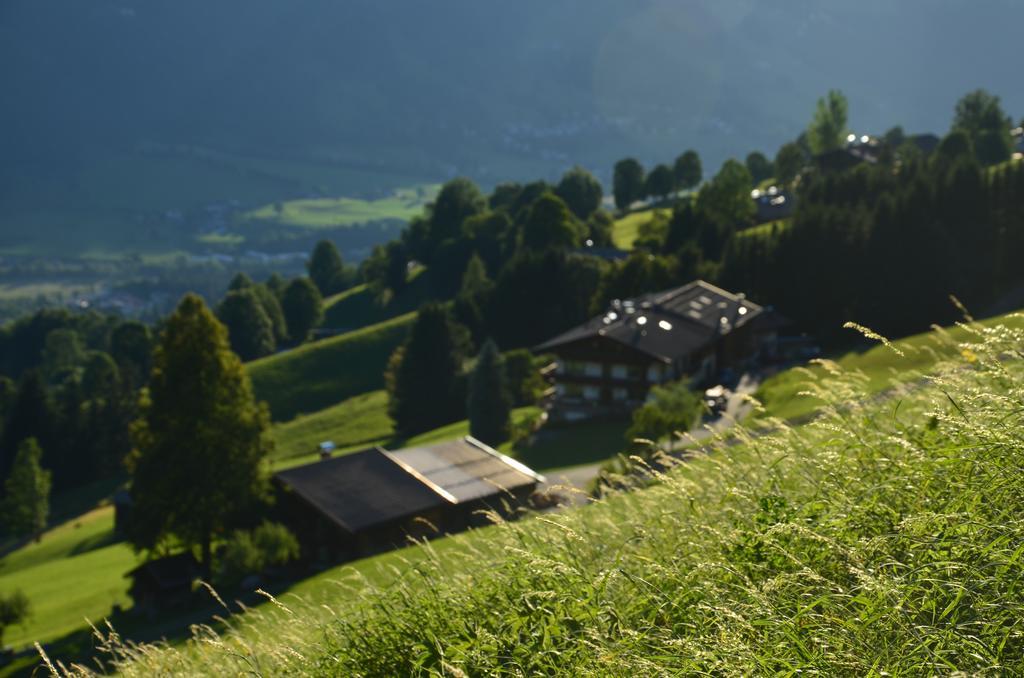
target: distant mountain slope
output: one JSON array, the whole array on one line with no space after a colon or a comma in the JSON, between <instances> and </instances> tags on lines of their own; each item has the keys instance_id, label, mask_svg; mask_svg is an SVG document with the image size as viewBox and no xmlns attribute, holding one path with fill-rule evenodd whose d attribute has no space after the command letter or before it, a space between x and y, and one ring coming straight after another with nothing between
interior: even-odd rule
<instances>
[{"instance_id":1,"label":"distant mountain slope","mask_svg":"<svg viewBox=\"0 0 1024 678\"><path fill-rule=\"evenodd\" d=\"M979 85L998 93L1015 116L1024 111L1024 92L1017 85L1018 50L1024 7L1020 2L798 0L770 5L746 0L671 2L664 0L522 0L517 3L390 0L238 0L158 2L154 0L6 0L0 6L0 75L5 97L0 112L0 212L40 210L39 203L101 208L111 203L118 182L97 190L88 179L114 153L157 158L201 155L207 163L220 162L211 152L234 158L232 170L266 178L252 191L267 202L323 184L332 192L366 192L393 177L395 185L465 173L485 182L558 172L575 161L607 174L614 159L632 153L647 161L668 160L687 146L698 147L712 168L727 156L760 149L770 153L804 126L816 98L833 86L848 93L854 127L879 131L897 122L912 130L945 130L956 98ZM319 180L316 167L374 171L372 183ZM283 174L251 166L253 158L298 163L313 169Z\"/></svg>"}]
</instances>

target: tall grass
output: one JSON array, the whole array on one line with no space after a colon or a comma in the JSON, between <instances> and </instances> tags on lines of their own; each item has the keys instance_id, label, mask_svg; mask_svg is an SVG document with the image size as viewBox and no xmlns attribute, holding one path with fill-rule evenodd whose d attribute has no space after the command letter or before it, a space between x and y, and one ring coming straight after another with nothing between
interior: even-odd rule
<instances>
[{"instance_id":1,"label":"tall grass","mask_svg":"<svg viewBox=\"0 0 1024 678\"><path fill-rule=\"evenodd\" d=\"M429 544L410 550L406 566L392 570L385 585L351 579L344 586L359 589L362 603L318 607L313 600L284 599L232 620L226 633L200 629L195 640L182 649L123 645L105 633L119 671L129 676L162 674L461 675L726 675L857 675L1024 674L1024 371L1020 360L1024 331L1005 326L966 326L951 359L937 364L930 375L916 375L884 400L863 395L870 378L830 365L806 387L825 403L822 417L800 428L772 419L770 433L740 430L741 445L715 444L713 451L635 481L643 487L567 513L536 516L459 537L457 547L438 552Z\"/></svg>"}]
</instances>

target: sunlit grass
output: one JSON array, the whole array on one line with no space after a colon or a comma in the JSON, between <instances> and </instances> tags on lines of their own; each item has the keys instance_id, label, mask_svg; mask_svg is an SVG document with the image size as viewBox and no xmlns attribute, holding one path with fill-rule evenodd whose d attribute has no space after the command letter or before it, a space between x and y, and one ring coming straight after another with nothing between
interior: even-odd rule
<instances>
[{"instance_id":1,"label":"sunlit grass","mask_svg":"<svg viewBox=\"0 0 1024 678\"><path fill-rule=\"evenodd\" d=\"M950 340L963 341L969 338L971 332L963 327L953 326L948 328L926 332L893 342L904 355L900 356L884 346L878 345L865 351L850 352L834 360L841 370L861 373L865 379L865 392L874 395L897 384L919 379L941 360L951 358L959 350ZM798 419L809 415L819 407L821 401L810 395L805 395L807 382L826 375L830 365L823 363L813 363L806 366L788 370L767 379L759 389L757 396L764 404L767 415L787 419ZM1024 317L1015 313L980 321L981 326L1005 325L1016 328L1024 326Z\"/></svg>"},{"instance_id":2,"label":"sunlit grass","mask_svg":"<svg viewBox=\"0 0 1024 678\"><path fill-rule=\"evenodd\" d=\"M615 221L613 225L612 236L613 244L618 248L630 251L639 235L640 227L649 222L657 215L671 215L671 209L655 209L653 210L644 210L631 213Z\"/></svg>"},{"instance_id":3,"label":"sunlit grass","mask_svg":"<svg viewBox=\"0 0 1024 678\"><path fill-rule=\"evenodd\" d=\"M722 445L665 473L652 470L633 482L646 487L559 515L530 518L447 541L443 547L404 552L370 579L356 572L334 596L302 592L232 621L232 631L201 634L201 640L180 650L119 647L131 661L118 667L124 675L260 672L312 675L538 675L850 675L1017 674L1024 670L1024 639L1018 625L1024 614L1024 589L1020 576L1020 544L1024 542L1024 434L1019 419L1024 395L1023 330L999 325L976 325L944 339L946 359L934 362L929 378L909 381L883 401L866 397L870 377L835 367L806 384L823 398L822 418L795 429L776 419L773 432L758 437L741 431L741 448Z\"/></svg>"}]
</instances>

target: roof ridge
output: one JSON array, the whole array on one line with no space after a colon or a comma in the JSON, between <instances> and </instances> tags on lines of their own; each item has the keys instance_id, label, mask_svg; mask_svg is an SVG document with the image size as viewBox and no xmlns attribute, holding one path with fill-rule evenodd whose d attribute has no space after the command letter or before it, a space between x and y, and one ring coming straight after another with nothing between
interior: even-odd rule
<instances>
[{"instance_id":1,"label":"roof ridge","mask_svg":"<svg viewBox=\"0 0 1024 678\"><path fill-rule=\"evenodd\" d=\"M524 464L501 453L486 444L470 435L466 435L463 440L470 445L498 459L512 468L533 478L539 482L546 482L546 478Z\"/></svg>"},{"instance_id":2,"label":"roof ridge","mask_svg":"<svg viewBox=\"0 0 1024 678\"><path fill-rule=\"evenodd\" d=\"M432 481L410 465L398 459L395 454L387 450L380 446L376 446L376 450L398 466L404 471L423 484L442 498L452 504L458 504L457 498L442 487Z\"/></svg>"}]
</instances>

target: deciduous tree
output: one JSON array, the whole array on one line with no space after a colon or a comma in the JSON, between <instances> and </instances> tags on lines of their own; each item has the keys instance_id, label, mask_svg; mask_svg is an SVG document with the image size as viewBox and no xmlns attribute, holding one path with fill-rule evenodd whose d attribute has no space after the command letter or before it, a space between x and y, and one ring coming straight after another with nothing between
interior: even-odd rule
<instances>
[{"instance_id":1,"label":"deciduous tree","mask_svg":"<svg viewBox=\"0 0 1024 678\"><path fill-rule=\"evenodd\" d=\"M600 207L603 194L601 185L593 175L581 166L576 166L564 174L555 190L555 194L562 199L577 218L582 221L587 220L592 213Z\"/></svg>"},{"instance_id":2,"label":"deciduous tree","mask_svg":"<svg viewBox=\"0 0 1024 678\"><path fill-rule=\"evenodd\" d=\"M255 400L248 375L237 356L230 350L227 332L197 295L186 295L166 323L154 353L150 385L133 431L136 449L129 458L133 510L129 536L136 549L151 551L168 542L199 548L205 573L210 574L213 536L235 526L269 495L266 458L272 448L267 407Z\"/></svg>"},{"instance_id":3,"label":"deciduous tree","mask_svg":"<svg viewBox=\"0 0 1024 678\"><path fill-rule=\"evenodd\" d=\"M646 178L645 191L647 195L663 200L669 196L673 191L675 183L674 175L671 168L663 164L658 164Z\"/></svg>"},{"instance_id":4,"label":"deciduous tree","mask_svg":"<svg viewBox=\"0 0 1024 678\"><path fill-rule=\"evenodd\" d=\"M486 207L486 200L475 183L465 177L459 177L448 182L443 186L435 201L430 208L429 227L429 236L434 246L449 238L457 238L461 232L462 225L466 218L483 211Z\"/></svg>"},{"instance_id":5,"label":"deciduous tree","mask_svg":"<svg viewBox=\"0 0 1024 678\"><path fill-rule=\"evenodd\" d=\"M746 158L746 166L752 177L752 183L756 186L765 180L773 177L774 171L774 167L764 154L755 151L749 154Z\"/></svg>"},{"instance_id":6,"label":"deciduous tree","mask_svg":"<svg viewBox=\"0 0 1024 678\"><path fill-rule=\"evenodd\" d=\"M952 129L964 131L971 139L977 159L985 166L1008 160L1012 153L1012 139L1010 133L1012 122L1002 109L999 97L991 94L981 88L967 94L959 100L956 106Z\"/></svg>"},{"instance_id":7,"label":"deciduous tree","mask_svg":"<svg viewBox=\"0 0 1024 678\"><path fill-rule=\"evenodd\" d=\"M578 247L581 243L581 227L574 219L565 202L554 194L548 193L538 198L531 208L523 228L522 243L524 247L537 251L553 248Z\"/></svg>"},{"instance_id":8,"label":"deciduous tree","mask_svg":"<svg viewBox=\"0 0 1024 678\"><path fill-rule=\"evenodd\" d=\"M643 439L658 442L668 436L671 448L674 443L674 433L688 431L697 419L702 407L700 399L682 381L652 388L647 403L634 412L631 425L626 434L627 441L632 443L635 439Z\"/></svg>"},{"instance_id":9,"label":"deciduous tree","mask_svg":"<svg viewBox=\"0 0 1024 678\"><path fill-rule=\"evenodd\" d=\"M29 618L30 610L30 604L26 595L20 591L16 591L8 595L0 595L0 647L3 647L3 639L5 628L22 623Z\"/></svg>"},{"instance_id":10,"label":"deciduous tree","mask_svg":"<svg viewBox=\"0 0 1024 678\"><path fill-rule=\"evenodd\" d=\"M848 104L846 97L838 90L831 90L827 96L818 100L816 110L807 131L808 139L812 152L817 155L842 147L847 130Z\"/></svg>"},{"instance_id":11,"label":"deciduous tree","mask_svg":"<svg viewBox=\"0 0 1024 678\"><path fill-rule=\"evenodd\" d=\"M217 307L217 317L228 329L231 348L245 362L271 354L275 348L274 326L251 287L229 292Z\"/></svg>"},{"instance_id":12,"label":"deciduous tree","mask_svg":"<svg viewBox=\"0 0 1024 678\"><path fill-rule=\"evenodd\" d=\"M698 209L705 213L718 227L728 229L739 228L749 223L756 210L751 194L752 177L746 167L733 158L725 162L716 176L703 187L697 199Z\"/></svg>"},{"instance_id":13,"label":"deciduous tree","mask_svg":"<svg viewBox=\"0 0 1024 678\"><path fill-rule=\"evenodd\" d=\"M806 164L806 159L804 151L797 142L790 142L783 145L776 154L775 163L775 177L777 181L784 185L790 185L797 177Z\"/></svg>"},{"instance_id":14,"label":"deciduous tree","mask_svg":"<svg viewBox=\"0 0 1024 678\"><path fill-rule=\"evenodd\" d=\"M692 190L699 185L703 177L701 159L697 152L693 150L687 150L676 159L674 164L673 171L676 185L679 189L686 190Z\"/></svg>"}]
</instances>

